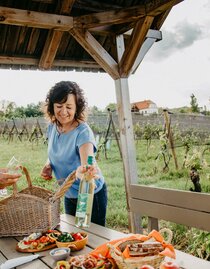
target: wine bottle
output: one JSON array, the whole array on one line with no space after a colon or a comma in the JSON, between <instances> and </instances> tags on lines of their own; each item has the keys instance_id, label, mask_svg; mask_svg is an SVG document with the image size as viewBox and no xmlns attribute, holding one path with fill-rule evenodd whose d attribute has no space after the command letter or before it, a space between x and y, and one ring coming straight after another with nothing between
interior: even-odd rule
<instances>
[{"instance_id":1,"label":"wine bottle","mask_svg":"<svg viewBox=\"0 0 210 269\"><path fill-rule=\"evenodd\" d=\"M78 227L86 227L86 228L90 226L92 211L93 200L95 184L94 179L94 174L89 170L92 169L93 171L93 164L94 157L92 156L88 156L86 170L80 177L80 183L78 197L77 203L76 214L75 225Z\"/></svg>"}]
</instances>

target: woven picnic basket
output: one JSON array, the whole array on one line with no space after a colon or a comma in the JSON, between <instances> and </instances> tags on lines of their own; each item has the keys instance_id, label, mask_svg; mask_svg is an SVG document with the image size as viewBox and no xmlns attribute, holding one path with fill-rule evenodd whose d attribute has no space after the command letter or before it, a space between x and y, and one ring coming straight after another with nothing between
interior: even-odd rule
<instances>
[{"instance_id":1,"label":"woven picnic basket","mask_svg":"<svg viewBox=\"0 0 210 269\"><path fill-rule=\"evenodd\" d=\"M16 183L13 186L13 192L10 196L5 198L0 201L0 237L28 235L34 232L44 232L49 229L53 229L59 224L60 220L60 199L71 185L72 185L75 179L75 171L70 174L65 180L63 184L59 187L57 191L54 193L44 188L32 185L32 181L28 171L25 167L21 167L22 171L26 178L28 186L24 190L18 191Z\"/></svg>"},{"instance_id":2,"label":"woven picnic basket","mask_svg":"<svg viewBox=\"0 0 210 269\"><path fill-rule=\"evenodd\" d=\"M136 257L124 258L122 254L127 245L138 243L141 243L142 241L138 239L131 239L133 240L121 241L120 241L114 245L108 244L108 246L110 250L110 254L111 256L115 261L119 269L134 269L141 268L141 266L146 265L150 265L154 267L155 269L159 269L160 264L161 264L165 257L161 255L157 255L141 257ZM173 235L171 230L166 228L164 228L159 231L162 234L166 234L167 236L167 240L165 240L166 243L170 243Z\"/></svg>"}]
</instances>

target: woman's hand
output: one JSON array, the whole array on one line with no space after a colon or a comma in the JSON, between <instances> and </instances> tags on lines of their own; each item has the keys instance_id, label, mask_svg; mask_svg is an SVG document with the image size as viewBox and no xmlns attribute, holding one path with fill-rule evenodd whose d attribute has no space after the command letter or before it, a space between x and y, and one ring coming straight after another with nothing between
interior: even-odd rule
<instances>
[{"instance_id":1,"label":"woman's hand","mask_svg":"<svg viewBox=\"0 0 210 269\"><path fill-rule=\"evenodd\" d=\"M50 165L51 164L47 164L42 168L41 173L41 177L46 180L51 180L52 178L52 169Z\"/></svg>"},{"instance_id":2,"label":"woman's hand","mask_svg":"<svg viewBox=\"0 0 210 269\"><path fill-rule=\"evenodd\" d=\"M0 189L2 189L8 186L12 185L17 182L17 181L22 175L23 174L15 173L17 174L12 174L8 173L6 168L2 168L4 169L0 169Z\"/></svg>"},{"instance_id":3,"label":"woman's hand","mask_svg":"<svg viewBox=\"0 0 210 269\"><path fill-rule=\"evenodd\" d=\"M85 165L83 166L79 166L76 171L76 177L79 178L83 177L85 174L85 178L88 179L93 179L91 178L97 179L99 177L98 174L98 170L96 166L94 165Z\"/></svg>"}]
</instances>

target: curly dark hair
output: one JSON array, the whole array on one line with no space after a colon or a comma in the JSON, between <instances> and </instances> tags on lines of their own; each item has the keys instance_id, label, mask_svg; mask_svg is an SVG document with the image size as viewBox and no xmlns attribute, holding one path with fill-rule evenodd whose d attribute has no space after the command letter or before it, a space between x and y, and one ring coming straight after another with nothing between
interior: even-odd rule
<instances>
[{"instance_id":1,"label":"curly dark hair","mask_svg":"<svg viewBox=\"0 0 210 269\"><path fill-rule=\"evenodd\" d=\"M84 95L84 91L81 89L77 83L70 81L62 81L57 83L56 83L49 91L46 97L45 103L45 107L44 111L45 115L50 121L59 125L59 122L56 120L54 112L54 103L59 103L61 104L66 102L68 98L68 94L72 94L75 95L76 103L76 107L75 120L78 122L87 120L86 119L87 102Z\"/></svg>"}]
</instances>

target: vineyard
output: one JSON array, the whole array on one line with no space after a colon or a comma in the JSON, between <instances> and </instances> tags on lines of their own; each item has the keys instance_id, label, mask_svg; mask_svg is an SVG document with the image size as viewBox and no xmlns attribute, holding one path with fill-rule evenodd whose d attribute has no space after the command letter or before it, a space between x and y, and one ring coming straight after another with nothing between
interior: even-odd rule
<instances>
[{"instance_id":1,"label":"vineyard","mask_svg":"<svg viewBox=\"0 0 210 269\"><path fill-rule=\"evenodd\" d=\"M163 120L163 124L154 124L147 122L142 126L138 121L133 126L135 139L138 180L140 184L167 188L210 193L210 136L209 132L203 130L200 132L192 127L187 130L180 129L177 124L171 124L170 115L166 115L168 120ZM107 226L122 231L127 231L128 227L128 221L125 192L122 159L120 150L119 129L114 117L113 118L112 114L104 116L105 124L99 125L91 118L89 123L94 131L98 145L99 150L97 156L99 165L105 177L107 183L109 196L108 201ZM43 118L30 118L11 121L2 123L0 137L1 152L0 165L1 167L5 166L13 155L20 160L23 165L27 167L33 179L34 184L51 189L55 188L55 182L46 182L40 178L40 171L47 158L47 143L45 135L47 125ZM177 248L205 259L210 259L210 233L171 223L162 222L162 226L168 225L173 231L174 235L173 242ZM147 228L147 217L144 220L144 227ZM21 179L19 184L25 184L25 180Z\"/></svg>"},{"instance_id":2,"label":"vineyard","mask_svg":"<svg viewBox=\"0 0 210 269\"><path fill-rule=\"evenodd\" d=\"M133 127L136 146L144 144L145 151L144 156L144 161L152 160L152 172L147 167L147 173L151 173L155 174L159 172L166 173L170 173L171 167L175 168L175 171L182 171L182 169L189 169L191 180L194 185L190 190L201 192L201 191L208 192L210 188L208 182L201 187L200 182L200 174L205 168L209 168L210 136L210 128L198 129L198 125L203 121L206 128L210 122L210 117L198 117L197 122L195 116L190 116L187 121L194 120L194 127L190 123L190 127L186 128L186 124L181 124L174 120L166 109L162 116L157 119L157 116L148 117L148 116L142 118L134 115L133 120L134 124ZM0 122L0 137L9 144L13 141L27 142L34 144L42 143L47 144L45 135L47 127L47 121L43 118L28 118L24 119L14 119ZM98 150L96 158L100 160L102 153L106 160L110 158L110 148L114 142L118 150L121 161L122 159L119 130L116 115L109 111L106 114L93 117L89 117L88 122L94 132L98 146ZM137 160L142 158L137 149ZM209 173L207 173L207 180L209 177ZM149 183L147 175L147 182Z\"/></svg>"}]
</instances>

